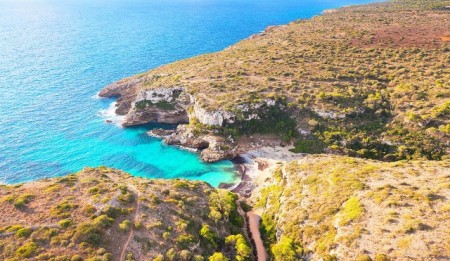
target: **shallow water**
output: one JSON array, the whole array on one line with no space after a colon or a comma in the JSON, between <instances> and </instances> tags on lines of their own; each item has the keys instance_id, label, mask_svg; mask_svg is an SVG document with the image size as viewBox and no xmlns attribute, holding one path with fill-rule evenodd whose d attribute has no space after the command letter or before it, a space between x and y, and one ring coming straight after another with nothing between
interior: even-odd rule
<instances>
[{"instance_id":1,"label":"shallow water","mask_svg":"<svg viewBox=\"0 0 450 261\"><path fill-rule=\"evenodd\" d=\"M126 129L104 123L105 117L111 117L107 110L113 100L95 99L95 94L104 86L118 79L141 72L169 62L207 52L217 51L262 30L268 25L281 24L300 18L309 18L325 9L357 3L370 2L366 0L326 1L306 0L298 1L246 0L81 0L0 0L0 183L16 183L47 177L61 176L81 169L86 166L97 166L104 165L121 169L138 176L168 178L186 178L206 181L215 186L222 182L232 182L235 178L234 166L230 161L208 164L202 163L196 153L162 145L160 141L145 134L146 130L157 125Z\"/></svg>"}]
</instances>

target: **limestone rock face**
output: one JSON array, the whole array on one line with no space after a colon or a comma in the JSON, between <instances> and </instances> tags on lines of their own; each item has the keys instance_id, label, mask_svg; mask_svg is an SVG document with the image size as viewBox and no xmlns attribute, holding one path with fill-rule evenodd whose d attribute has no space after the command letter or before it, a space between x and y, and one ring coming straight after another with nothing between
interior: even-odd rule
<instances>
[{"instance_id":1,"label":"limestone rock face","mask_svg":"<svg viewBox=\"0 0 450 261\"><path fill-rule=\"evenodd\" d=\"M132 103L136 97L136 90L137 90L136 86L142 82L142 79L136 78L126 79L111 84L107 86L99 92L98 96L105 98L117 98L117 107L115 112L119 115L126 115L130 109Z\"/></svg>"},{"instance_id":2,"label":"limestone rock face","mask_svg":"<svg viewBox=\"0 0 450 261\"><path fill-rule=\"evenodd\" d=\"M207 148L210 144L197 135L194 135L194 134L190 128L186 125L179 125L174 133L164 139L164 142L169 145L177 145L182 146L188 148L200 150Z\"/></svg>"},{"instance_id":3,"label":"limestone rock face","mask_svg":"<svg viewBox=\"0 0 450 261\"><path fill-rule=\"evenodd\" d=\"M145 124L152 122L156 122L160 123L171 124L188 123L189 121L186 111L184 109L172 110L166 110L154 107L149 107L144 110L133 109L127 114L125 119L122 125L125 127L140 125Z\"/></svg>"},{"instance_id":4,"label":"limestone rock face","mask_svg":"<svg viewBox=\"0 0 450 261\"><path fill-rule=\"evenodd\" d=\"M119 114L126 115L122 125L126 127L146 124L152 122L171 124L179 124L176 130L169 130L158 129L150 131L148 134L163 139L165 143L172 145L176 145L201 151L201 159L206 162L214 162L227 159L233 159L238 155L237 146L232 140L220 136L209 130L193 130L188 124L190 120L195 119L202 124L209 126L222 126L236 122L237 118L236 114L222 109L210 110L203 105L195 96L186 92L184 88L175 86L171 87L162 87L151 89L142 88L142 80L133 78L129 78L110 85L103 89L99 95L102 97L119 97L117 112ZM241 105L235 106L241 113L240 118L246 120L259 119L259 112L276 105L274 100L267 99L259 103Z\"/></svg>"},{"instance_id":5,"label":"limestone rock face","mask_svg":"<svg viewBox=\"0 0 450 261\"><path fill-rule=\"evenodd\" d=\"M224 123L233 123L235 118L234 114L231 113L226 111L207 111L206 109L202 108L200 104L198 103L194 103L194 108L193 113L200 123L211 126L223 126Z\"/></svg>"},{"instance_id":6,"label":"limestone rock face","mask_svg":"<svg viewBox=\"0 0 450 261\"><path fill-rule=\"evenodd\" d=\"M153 129L147 132L148 135L158 138L164 138L170 136L175 133L175 130L168 130L160 128L156 128L158 129Z\"/></svg>"},{"instance_id":7,"label":"limestone rock face","mask_svg":"<svg viewBox=\"0 0 450 261\"><path fill-rule=\"evenodd\" d=\"M214 162L222 160L227 160L235 158L237 154L236 148L231 143L227 141L222 137L217 136L213 135L209 135L202 138L209 143L209 147L201 152L201 159L206 162Z\"/></svg>"},{"instance_id":8,"label":"limestone rock face","mask_svg":"<svg viewBox=\"0 0 450 261\"><path fill-rule=\"evenodd\" d=\"M188 104L188 100L186 96L182 95L183 89L180 87L174 87L170 88L163 88L148 90L143 90L138 93L135 100L131 105L131 107L123 123L124 127L131 126L140 125L152 122L171 124L177 124L188 123L189 120L186 108Z\"/></svg>"},{"instance_id":9,"label":"limestone rock face","mask_svg":"<svg viewBox=\"0 0 450 261\"><path fill-rule=\"evenodd\" d=\"M144 101L148 101L153 103L157 103L162 101L171 102L175 102L175 100L179 97L183 90L183 88L179 87L174 87L170 88L162 88L147 90L140 91L136 98L135 102Z\"/></svg>"},{"instance_id":10,"label":"limestone rock face","mask_svg":"<svg viewBox=\"0 0 450 261\"><path fill-rule=\"evenodd\" d=\"M232 159L237 156L237 152L236 147L232 142L228 141L222 137L216 135L210 134L196 134L190 129L188 125L179 125L174 133L164 138L164 142L170 145L177 145L188 148L199 150L201 150L201 159L206 162L214 162L227 159Z\"/></svg>"},{"instance_id":11,"label":"limestone rock face","mask_svg":"<svg viewBox=\"0 0 450 261\"><path fill-rule=\"evenodd\" d=\"M319 116L323 118L340 119L342 119L346 117L346 115L345 114L332 111L327 111L319 109L313 108L312 107L312 111L313 111Z\"/></svg>"}]
</instances>

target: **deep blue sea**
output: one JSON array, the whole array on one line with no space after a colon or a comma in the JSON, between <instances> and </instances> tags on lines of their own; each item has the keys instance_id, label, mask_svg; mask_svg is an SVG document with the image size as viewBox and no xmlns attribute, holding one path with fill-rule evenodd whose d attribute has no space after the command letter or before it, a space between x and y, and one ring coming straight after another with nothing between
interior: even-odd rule
<instances>
[{"instance_id":1,"label":"deep blue sea","mask_svg":"<svg viewBox=\"0 0 450 261\"><path fill-rule=\"evenodd\" d=\"M47 177L62 176L79 170L86 166L97 166L104 165L124 170L138 176L165 178L183 178L207 181L214 186L235 180L235 171L232 163L228 161L211 164L202 163L197 154L161 144L160 140L146 136L146 130L154 126L126 129L104 122L106 110L113 101L95 98L96 93L107 84L125 77L145 71L163 64L203 53L218 51L271 25L284 24L299 18L309 18L325 9L370 1L366 0L126 0L0 0L0 183L16 183Z\"/></svg>"}]
</instances>

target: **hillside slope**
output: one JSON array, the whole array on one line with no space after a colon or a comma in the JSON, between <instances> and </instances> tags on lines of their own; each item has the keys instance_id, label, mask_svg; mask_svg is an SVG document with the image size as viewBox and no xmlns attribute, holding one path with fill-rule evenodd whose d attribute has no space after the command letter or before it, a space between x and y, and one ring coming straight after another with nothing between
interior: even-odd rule
<instances>
[{"instance_id":1,"label":"hillside slope","mask_svg":"<svg viewBox=\"0 0 450 261\"><path fill-rule=\"evenodd\" d=\"M279 164L271 178L266 179L253 193L252 198L256 207L262 211L262 231L268 248L276 260L338 260L446 260L450 258L450 244L449 240L450 222L450 161L433 162L429 161L417 161L389 163L338 156L320 155L310 155L301 159Z\"/></svg>"},{"instance_id":2,"label":"hillside slope","mask_svg":"<svg viewBox=\"0 0 450 261\"><path fill-rule=\"evenodd\" d=\"M230 259L240 257L251 261L253 256L242 229L243 219L238 212L236 202L237 196L225 190L217 190L202 182L194 182L178 180L151 180L132 177L120 171L106 168L92 169L88 168L74 175L11 186L0 186L0 207L3 213L0 217L0 260L7 260L117 260L206 260L216 252L221 252Z\"/></svg>"},{"instance_id":3,"label":"hillside slope","mask_svg":"<svg viewBox=\"0 0 450 261\"><path fill-rule=\"evenodd\" d=\"M388 2L330 10L321 15L308 20L299 20L283 26L271 27L220 52L203 55L162 66L148 72L125 79L108 86L99 94L104 97L119 97L117 113L127 115L124 126L137 125L153 121L184 124L166 140L170 144L177 144L206 150L202 154L203 160L212 161L234 157L239 151L236 141L248 133L274 133L288 142L295 140L295 152L329 152L374 159L391 160L419 158L440 159L450 151L450 2L443 0L397 0Z\"/></svg>"}]
</instances>

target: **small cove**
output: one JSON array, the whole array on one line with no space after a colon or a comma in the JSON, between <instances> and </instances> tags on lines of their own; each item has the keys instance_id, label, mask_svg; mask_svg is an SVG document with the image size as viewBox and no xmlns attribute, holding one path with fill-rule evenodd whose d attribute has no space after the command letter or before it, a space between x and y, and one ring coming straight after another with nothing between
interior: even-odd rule
<instances>
[{"instance_id":1,"label":"small cove","mask_svg":"<svg viewBox=\"0 0 450 261\"><path fill-rule=\"evenodd\" d=\"M138 176L152 178L182 178L206 181L214 186L235 181L236 173L233 163L229 161L208 164L201 162L197 153L163 145L161 141L146 134L148 128L160 127L156 124L125 129L113 124L106 124L105 119L113 116L108 109L113 101L94 98L97 92L111 82L170 62L204 53L218 51L271 25L284 24L299 18L308 18L326 9L353 4L371 2L366 0L324 1L264 1L211 0L199 1L185 0L151 1L135 0L128 1L116 0L70 0L66 1L46 0L0 0L0 183L20 183L50 177L63 176L86 167L107 166L117 168Z\"/></svg>"}]
</instances>

